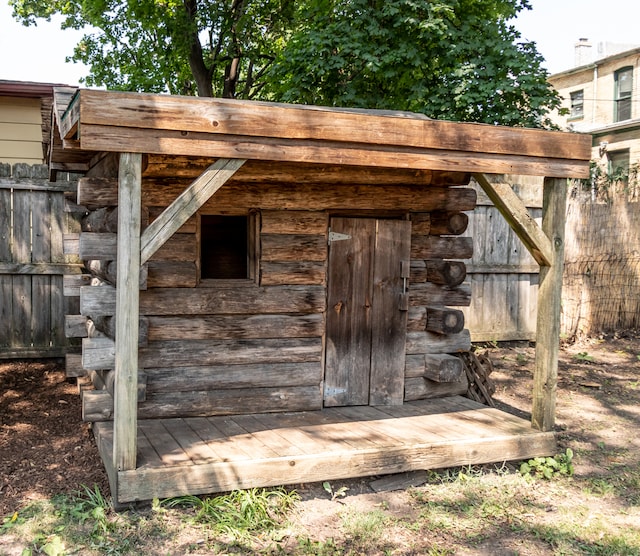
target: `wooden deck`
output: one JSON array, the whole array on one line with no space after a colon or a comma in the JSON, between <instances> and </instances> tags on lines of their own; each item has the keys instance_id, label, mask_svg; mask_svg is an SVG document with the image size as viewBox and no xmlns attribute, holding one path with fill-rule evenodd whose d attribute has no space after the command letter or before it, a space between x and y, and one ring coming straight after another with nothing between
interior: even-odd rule
<instances>
[{"instance_id":1,"label":"wooden deck","mask_svg":"<svg viewBox=\"0 0 640 556\"><path fill-rule=\"evenodd\" d=\"M113 422L95 422L94 431L100 452L110 477L114 502L123 503L182 495L220 492L243 488L260 487L395 473L418 469L432 469L463 465L515 460L554 453L556 446L554 433L534 430L528 421L462 397L418 401L392 407L349 407L331 408L316 412L260 414L204 418L141 420L138 427L137 469L117 473L113 466Z\"/></svg>"}]
</instances>

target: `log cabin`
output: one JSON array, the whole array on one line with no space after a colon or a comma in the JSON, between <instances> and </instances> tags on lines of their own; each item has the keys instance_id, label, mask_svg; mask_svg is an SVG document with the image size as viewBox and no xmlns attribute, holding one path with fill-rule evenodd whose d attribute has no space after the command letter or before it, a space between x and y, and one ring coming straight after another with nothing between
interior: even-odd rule
<instances>
[{"instance_id":1,"label":"log cabin","mask_svg":"<svg viewBox=\"0 0 640 556\"><path fill-rule=\"evenodd\" d=\"M588 177L591 139L587 135L432 120L418 114L61 88L55 93L49 166L52 180L59 171L80 172L76 202L83 212L81 233L65 242L84 262L86 273L65 279L66 294L79 297L79 314L66 316L68 336L82 337L82 352L67 356L67 373L80 381L84 421L90 421L110 482L114 506L166 497L521 459L555 453L554 423L565 206L567 179ZM465 263L472 255L472 238L462 237L477 196L468 184L473 175L541 266L533 403L530 422L464 397L470 386L459 356L472 347L460 308L470 305ZM544 176L544 216L540 227L508 184L491 183L485 175L503 173Z\"/></svg>"}]
</instances>

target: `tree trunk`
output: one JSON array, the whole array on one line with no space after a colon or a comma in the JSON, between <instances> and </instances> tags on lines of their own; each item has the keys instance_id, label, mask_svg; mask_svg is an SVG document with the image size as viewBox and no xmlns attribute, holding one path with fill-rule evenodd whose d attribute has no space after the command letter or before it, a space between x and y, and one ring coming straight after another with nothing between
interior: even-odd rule
<instances>
[{"instance_id":1,"label":"tree trunk","mask_svg":"<svg viewBox=\"0 0 640 556\"><path fill-rule=\"evenodd\" d=\"M197 7L197 0L184 0L184 4L188 20L190 24L189 31L190 35L190 47L188 59L192 74L195 80L198 94L201 97L213 97L212 74L212 70L205 65L202 48L198 34L198 29L196 21Z\"/></svg>"}]
</instances>

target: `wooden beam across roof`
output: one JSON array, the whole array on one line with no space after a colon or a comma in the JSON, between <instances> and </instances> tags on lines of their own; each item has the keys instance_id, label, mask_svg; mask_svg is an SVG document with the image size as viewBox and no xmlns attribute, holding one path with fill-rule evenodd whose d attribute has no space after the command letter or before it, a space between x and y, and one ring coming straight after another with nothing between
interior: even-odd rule
<instances>
[{"instance_id":1,"label":"wooden beam across roof","mask_svg":"<svg viewBox=\"0 0 640 556\"><path fill-rule=\"evenodd\" d=\"M588 176L591 142L589 136L540 130L432 120L422 115L399 112L366 111L219 99L87 90L79 90L63 117L60 127L64 140L78 139L80 149L95 151L143 152L143 153L350 165L378 167L495 173L510 173L582 178Z\"/></svg>"}]
</instances>

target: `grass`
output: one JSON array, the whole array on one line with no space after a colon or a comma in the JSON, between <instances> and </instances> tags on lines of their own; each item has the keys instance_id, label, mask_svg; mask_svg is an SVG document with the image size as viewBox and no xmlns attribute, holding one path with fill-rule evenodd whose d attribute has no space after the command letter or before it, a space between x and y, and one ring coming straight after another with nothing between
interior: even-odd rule
<instances>
[{"instance_id":1,"label":"grass","mask_svg":"<svg viewBox=\"0 0 640 556\"><path fill-rule=\"evenodd\" d=\"M212 497L190 496L154 501L153 506L116 514L110 509L107 498L96 488L35 503L4 519L0 528L0 554L63 556L69 554L98 555L155 554L249 554L330 556L367 554L392 555L400 554L453 555L461 549L486 553L573 555L640 555L640 469L633 465L621 467L605 478L569 476L556 473L547 479L520 474L516 466L455 468L429 473L426 485L395 494L403 503L376 494L375 504L354 504L348 495L333 501L319 494L325 516L312 515L312 524L322 517L325 526L306 525L295 519L304 505L296 492L283 489L253 489Z\"/></svg>"}]
</instances>

